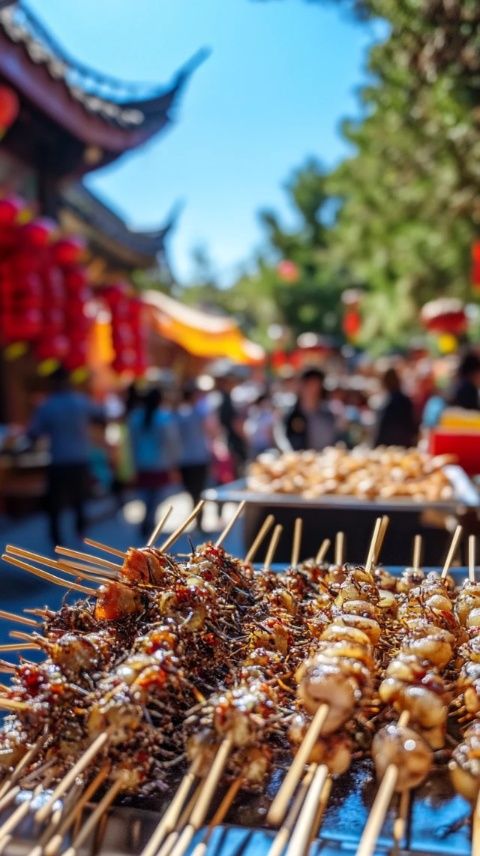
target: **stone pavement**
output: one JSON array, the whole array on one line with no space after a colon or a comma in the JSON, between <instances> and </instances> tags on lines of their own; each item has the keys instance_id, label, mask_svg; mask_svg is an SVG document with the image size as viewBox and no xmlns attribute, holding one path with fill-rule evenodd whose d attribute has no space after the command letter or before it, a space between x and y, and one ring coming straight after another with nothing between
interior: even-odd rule
<instances>
[{"instance_id":1,"label":"stone pavement","mask_svg":"<svg viewBox=\"0 0 480 856\"><path fill-rule=\"evenodd\" d=\"M75 600L75 593L69 594L66 589L58 587L0 561L0 608L16 612L26 607L50 606L54 608L58 607L64 598ZM121 511L114 511L110 502L104 501L91 503L89 510L91 521L87 536L122 550L130 546L142 545L138 524L141 519L143 506L139 500L132 498ZM6 544L10 543L49 556L54 556L53 546L49 542L45 517L39 514L14 522L2 520L0 526L0 547L2 553ZM208 535L194 531L182 536L175 545L175 550L180 553L190 551L189 539L195 544L214 537L223 527L235 510L235 506L226 505L223 510L223 518L219 519L214 505L209 503L206 508L204 524ZM157 509L157 518L161 515L168 504L173 504L173 509L165 529L165 535L174 530L191 510L191 500L184 492L171 497ZM64 545L77 549L90 551L75 535L69 513L65 512L63 521ZM241 555L243 550L242 524L238 522L224 544L235 555ZM11 642L7 634L14 626L0 618L0 644ZM4 655L0 651L0 656L11 661L15 658L9 653ZM27 629L19 625L16 629ZM30 652L26 652L26 656L30 657Z\"/></svg>"}]
</instances>

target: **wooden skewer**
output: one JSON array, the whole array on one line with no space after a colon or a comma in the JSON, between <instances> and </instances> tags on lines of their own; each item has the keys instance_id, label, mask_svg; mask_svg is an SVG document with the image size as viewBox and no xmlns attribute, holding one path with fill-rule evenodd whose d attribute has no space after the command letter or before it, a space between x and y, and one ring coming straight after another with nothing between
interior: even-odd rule
<instances>
[{"instance_id":1,"label":"wooden skewer","mask_svg":"<svg viewBox=\"0 0 480 856\"><path fill-rule=\"evenodd\" d=\"M4 794L0 800L0 811L2 811L10 806L20 792L20 786L16 785L11 788Z\"/></svg>"},{"instance_id":2,"label":"wooden skewer","mask_svg":"<svg viewBox=\"0 0 480 856\"><path fill-rule=\"evenodd\" d=\"M281 535L283 531L283 526L279 524L275 526L267 551L264 563L264 570L268 571L270 569Z\"/></svg>"},{"instance_id":3,"label":"wooden skewer","mask_svg":"<svg viewBox=\"0 0 480 856\"><path fill-rule=\"evenodd\" d=\"M95 540L88 538L84 538L84 543L88 546L98 549L105 553L113 555L123 560L127 557L127 553L111 546Z\"/></svg>"},{"instance_id":4,"label":"wooden skewer","mask_svg":"<svg viewBox=\"0 0 480 856\"><path fill-rule=\"evenodd\" d=\"M469 581L475 584L475 579L476 547L476 539L474 535L470 535L468 539L468 567Z\"/></svg>"},{"instance_id":5,"label":"wooden skewer","mask_svg":"<svg viewBox=\"0 0 480 856\"><path fill-rule=\"evenodd\" d=\"M403 839L405 838L409 812L410 806L410 790L404 790L400 795L397 817L394 822L393 829L393 835L394 845L397 851L400 849Z\"/></svg>"},{"instance_id":6,"label":"wooden skewer","mask_svg":"<svg viewBox=\"0 0 480 856\"><path fill-rule=\"evenodd\" d=\"M473 813L472 822L472 847L471 856L480 856L480 793L479 791Z\"/></svg>"},{"instance_id":7,"label":"wooden skewer","mask_svg":"<svg viewBox=\"0 0 480 856\"><path fill-rule=\"evenodd\" d=\"M11 663L3 659L0 659L0 673L10 674L17 672L17 664Z\"/></svg>"},{"instance_id":8,"label":"wooden skewer","mask_svg":"<svg viewBox=\"0 0 480 856\"><path fill-rule=\"evenodd\" d=\"M318 812L318 806L323 788L329 775L329 771L327 765L322 765L317 768L304 803L288 845L286 852L286 856L304 856L310 844L310 837L312 827Z\"/></svg>"},{"instance_id":9,"label":"wooden skewer","mask_svg":"<svg viewBox=\"0 0 480 856\"><path fill-rule=\"evenodd\" d=\"M457 525L451 541L450 545L445 561L441 574L441 578L445 578L449 571L455 556L456 550L463 531L462 525Z\"/></svg>"},{"instance_id":10,"label":"wooden skewer","mask_svg":"<svg viewBox=\"0 0 480 856\"><path fill-rule=\"evenodd\" d=\"M170 856L172 849L178 840L187 820L190 816L194 806L198 800L201 791L202 785L201 783L197 788L195 788L186 805L182 812L175 829L170 833L157 853L156 856Z\"/></svg>"},{"instance_id":11,"label":"wooden skewer","mask_svg":"<svg viewBox=\"0 0 480 856\"><path fill-rule=\"evenodd\" d=\"M386 533L390 522L390 518L386 515L382 515L381 521L379 530L378 537L375 544L374 564L378 564L379 559Z\"/></svg>"},{"instance_id":12,"label":"wooden skewer","mask_svg":"<svg viewBox=\"0 0 480 856\"><path fill-rule=\"evenodd\" d=\"M155 856L166 834L173 830L177 822L183 806L190 792L192 786L195 780L200 763L200 756L193 763L188 771L183 778L172 801L166 810L149 841L140 855L141 856Z\"/></svg>"},{"instance_id":13,"label":"wooden skewer","mask_svg":"<svg viewBox=\"0 0 480 856\"><path fill-rule=\"evenodd\" d=\"M72 549L57 545L55 548L55 552L60 555L69 557L79 561L89 563L95 566L99 566L107 570L110 570L118 575L118 573L121 569L122 565L86 552L74 550ZM91 572L95 572L94 567Z\"/></svg>"},{"instance_id":14,"label":"wooden skewer","mask_svg":"<svg viewBox=\"0 0 480 856\"><path fill-rule=\"evenodd\" d=\"M107 776L109 771L109 766L105 765L100 770L96 776L80 797L78 801L62 822L52 837L45 843L44 848L45 856L56 856L62 844L65 834L75 821L91 798L103 783ZM33 856L33 853L28 855Z\"/></svg>"},{"instance_id":15,"label":"wooden skewer","mask_svg":"<svg viewBox=\"0 0 480 856\"><path fill-rule=\"evenodd\" d=\"M290 767L270 807L267 817L267 822L272 825L276 825L282 822L285 816L288 804L301 777L304 766L308 761L314 746L320 734L329 712L328 704L321 704L317 710L301 743Z\"/></svg>"},{"instance_id":16,"label":"wooden skewer","mask_svg":"<svg viewBox=\"0 0 480 856\"><path fill-rule=\"evenodd\" d=\"M227 524L217 539L215 543L215 547L220 547L228 535L245 508L246 502L244 499L239 505L233 516Z\"/></svg>"},{"instance_id":17,"label":"wooden skewer","mask_svg":"<svg viewBox=\"0 0 480 856\"><path fill-rule=\"evenodd\" d=\"M74 840L72 846L65 851L64 856L76 856L80 847L94 829L102 816L115 799L117 795L124 786L124 778L120 775L113 783L103 797L81 828Z\"/></svg>"},{"instance_id":18,"label":"wooden skewer","mask_svg":"<svg viewBox=\"0 0 480 856\"><path fill-rule=\"evenodd\" d=\"M295 518L294 529L292 548L291 559L291 566L295 567L298 565L300 557L302 535L303 529L303 522L302 518Z\"/></svg>"},{"instance_id":19,"label":"wooden skewer","mask_svg":"<svg viewBox=\"0 0 480 856\"><path fill-rule=\"evenodd\" d=\"M334 559L335 565L339 566L343 565L344 559L344 548L345 536L344 532L339 531L336 535L335 542L335 555Z\"/></svg>"},{"instance_id":20,"label":"wooden skewer","mask_svg":"<svg viewBox=\"0 0 480 856\"><path fill-rule=\"evenodd\" d=\"M156 525L151 535L147 542L147 547L153 546L158 537L161 533L170 515L173 510L173 506L171 505L167 507L167 508Z\"/></svg>"},{"instance_id":21,"label":"wooden skewer","mask_svg":"<svg viewBox=\"0 0 480 856\"><path fill-rule=\"evenodd\" d=\"M34 798L41 793L43 789L43 785L38 785L32 793L31 798L23 801L16 808L13 812L0 827L0 840L3 840L5 836L8 836L27 815L31 807Z\"/></svg>"},{"instance_id":22,"label":"wooden skewer","mask_svg":"<svg viewBox=\"0 0 480 856\"><path fill-rule=\"evenodd\" d=\"M98 591L76 583L64 580L50 573L41 570L11 555L4 554L2 558L5 562L28 572L36 576L49 582L67 589L78 591L88 596L98 597Z\"/></svg>"},{"instance_id":23,"label":"wooden skewer","mask_svg":"<svg viewBox=\"0 0 480 856\"><path fill-rule=\"evenodd\" d=\"M0 788L0 810L1 812L3 799L13 787L20 777L24 770L28 768L31 763L39 752L44 742L44 738L40 738L26 753L9 776L3 782Z\"/></svg>"},{"instance_id":24,"label":"wooden skewer","mask_svg":"<svg viewBox=\"0 0 480 856\"><path fill-rule=\"evenodd\" d=\"M322 819L329 801L333 783L331 776L328 776L321 793L316 815L310 831L310 842L312 843L318 835Z\"/></svg>"},{"instance_id":25,"label":"wooden skewer","mask_svg":"<svg viewBox=\"0 0 480 856\"><path fill-rule=\"evenodd\" d=\"M8 635L12 638L31 643L32 644L36 643L36 645L41 645L41 640L37 640L29 634L22 631L11 630Z\"/></svg>"},{"instance_id":26,"label":"wooden skewer","mask_svg":"<svg viewBox=\"0 0 480 856\"><path fill-rule=\"evenodd\" d=\"M108 580L103 576L93 576L95 570L84 565L79 565L72 563L62 562L22 548L11 545L6 545L6 552L10 555L31 560L40 565L56 570L60 570L70 576L77 577L92 582L98 582L103 583ZM88 574L84 573L82 568L88 570Z\"/></svg>"},{"instance_id":27,"label":"wooden skewer","mask_svg":"<svg viewBox=\"0 0 480 856\"><path fill-rule=\"evenodd\" d=\"M422 539L421 535L417 534L414 538L413 554L413 558L412 565L414 570L417 571L420 569L421 565Z\"/></svg>"},{"instance_id":28,"label":"wooden skewer","mask_svg":"<svg viewBox=\"0 0 480 856\"><path fill-rule=\"evenodd\" d=\"M0 645L0 653L8 653L17 651L34 650L38 650L40 644L33 642L28 643L10 643Z\"/></svg>"},{"instance_id":29,"label":"wooden skewer","mask_svg":"<svg viewBox=\"0 0 480 856\"><path fill-rule=\"evenodd\" d=\"M58 560L55 566L59 570L71 577L81 579L91 583L95 583L101 585L105 585L118 580L119 576L108 572L102 571L102 575L97 575L91 572L87 565L83 565L72 561L62 561Z\"/></svg>"},{"instance_id":30,"label":"wooden skewer","mask_svg":"<svg viewBox=\"0 0 480 856\"><path fill-rule=\"evenodd\" d=\"M382 518L377 518L375 524L370 543L366 561L365 568L367 571L371 571L375 562L376 546L380 531L382 523Z\"/></svg>"},{"instance_id":31,"label":"wooden skewer","mask_svg":"<svg viewBox=\"0 0 480 856\"><path fill-rule=\"evenodd\" d=\"M326 538L323 541L315 557L315 561L318 565L322 563L327 553L330 546L330 539Z\"/></svg>"},{"instance_id":32,"label":"wooden skewer","mask_svg":"<svg viewBox=\"0 0 480 856\"><path fill-rule=\"evenodd\" d=\"M248 563L253 561L255 556L256 555L261 544L274 523L275 521L274 515L271 514L267 516L247 553L245 557L245 562Z\"/></svg>"},{"instance_id":33,"label":"wooden skewer","mask_svg":"<svg viewBox=\"0 0 480 856\"><path fill-rule=\"evenodd\" d=\"M166 552L171 545L175 542L189 525L196 517L205 504L205 500L201 500L183 522L162 544L159 549L162 553Z\"/></svg>"},{"instance_id":34,"label":"wooden skewer","mask_svg":"<svg viewBox=\"0 0 480 856\"><path fill-rule=\"evenodd\" d=\"M383 777L376 795L374 803L370 811L366 825L362 834L356 856L373 856L378 838L387 812L393 796L397 782L399 773L399 769L396 764L391 763L388 766ZM398 726L404 726L408 725L409 717L409 711L403 711L398 721Z\"/></svg>"},{"instance_id":35,"label":"wooden skewer","mask_svg":"<svg viewBox=\"0 0 480 856\"><path fill-rule=\"evenodd\" d=\"M203 841L199 842L192 852L191 856L206 856L207 851L210 839L215 828L222 823L235 799L243 783L243 777L240 776L232 781L226 793L211 820L205 833Z\"/></svg>"},{"instance_id":36,"label":"wooden skewer","mask_svg":"<svg viewBox=\"0 0 480 856\"><path fill-rule=\"evenodd\" d=\"M233 745L233 740L229 737L224 739L217 752L211 767L201 787L200 794L194 805L188 821L172 851L170 856L183 856L190 844L195 833L203 824L214 794Z\"/></svg>"},{"instance_id":37,"label":"wooden skewer","mask_svg":"<svg viewBox=\"0 0 480 856\"><path fill-rule=\"evenodd\" d=\"M52 837L58 830L62 817L70 813L73 807L78 805L79 800L82 795L82 789L81 785L77 783L68 793L62 803L52 814L49 822L38 839L36 846L28 854L28 856L44 856L44 847L51 841Z\"/></svg>"},{"instance_id":38,"label":"wooden skewer","mask_svg":"<svg viewBox=\"0 0 480 856\"><path fill-rule=\"evenodd\" d=\"M21 615L4 610L0 610L0 618L8 620L31 627L36 628L40 627L40 623L34 620Z\"/></svg>"},{"instance_id":39,"label":"wooden skewer","mask_svg":"<svg viewBox=\"0 0 480 856\"><path fill-rule=\"evenodd\" d=\"M297 819L316 770L318 765L313 762L309 767L302 781L284 822L278 831L273 841L267 856L281 856L287 844Z\"/></svg>"},{"instance_id":40,"label":"wooden skewer","mask_svg":"<svg viewBox=\"0 0 480 856\"><path fill-rule=\"evenodd\" d=\"M100 753L103 747L110 738L109 732L104 732L98 736L70 770L57 785L45 804L36 812L35 818L38 823L44 822L50 814L55 803L74 783L76 778L83 773L98 753Z\"/></svg>"}]
</instances>

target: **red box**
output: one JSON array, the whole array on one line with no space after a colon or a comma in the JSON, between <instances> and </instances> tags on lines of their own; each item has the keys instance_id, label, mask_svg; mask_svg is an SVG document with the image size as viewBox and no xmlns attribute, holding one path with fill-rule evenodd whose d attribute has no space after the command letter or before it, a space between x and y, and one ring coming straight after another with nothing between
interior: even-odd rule
<instances>
[{"instance_id":1,"label":"red box","mask_svg":"<svg viewBox=\"0 0 480 856\"><path fill-rule=\"evenodd\" d=\"M451 429L436 429L431 432L429 439L429 452L435 455L448 454L456 455L458 465L462 467L469 476L480 474L480 434L477 432L459 431L455 431Z\"/></svg>"}]
</instances>

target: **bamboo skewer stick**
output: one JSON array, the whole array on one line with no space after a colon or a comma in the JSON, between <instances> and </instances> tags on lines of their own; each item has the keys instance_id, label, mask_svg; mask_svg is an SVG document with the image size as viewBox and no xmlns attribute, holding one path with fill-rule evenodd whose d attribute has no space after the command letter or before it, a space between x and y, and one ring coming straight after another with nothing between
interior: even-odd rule
<instances>
[{"instance_id":1,"label":"bamboo skewer stick","mask_svg":"<svg viewBox=\"0 0 480 856\"><path fill-rule=\"evenodd\" d=\"M115 548L98 541L88 538L83 538L85 544L101 551L115 556L125 561L126 555L127 555L125 551L121 551Z\"/></svg>"},{"instance_id":2,"label":"bamboo skewer stick","mask_svg":"<svg viewBox=\"0 0 480 856\"><path fill-rule=\"evenodd\" d=\"M304 856L310 844L310 837L312 827L318 812L318 806L321 794L329 774L327 765L322 765L317 768L302 808L286 851L286 856Z\"/></svg>"},{"instance_id":3,"label":"bamboo skewer stick","mask_svg":"<svg viewBox=\"0 0 480 856\"><path fill-rule=\"evenodd\" d=\"M330 796L333 785L333 781L330 775L328 777L321 792L316 815L310 831L310 842L312 843L318 835L320 827Z\"/></svg>"},{"instance_id":4,"label":"bamboo skewer stick","mask_svg":"<svg viewBox=\"0 0 480 856\"><path fill-rule=\"evenodd\" d=\"M43 785L38 785L32 793L30 799L26 799L20 803L0 827L0 841L1 841L12 832L23 819L28 815L34 798L41 793L43 789Z\"/></svg>"},{"instance_id":5,"label":"bamboo skewer stick","mask_svg":"<svg viewBox=\"0 0 480 856\"><path fill-rule=\"evenodd\" d=\"M267 856L281 856L287 844L299 814L317 767L317 763L312 763L309 767L305 775L297 792L284 822L277 833L268 852Z\"/></svg>"},{"instance_id":6,"label":"bamboo skewer stick","mask_svg":"<svg viewBox=\"0 0 480 856\"><path fill-rule=\"evenodd\" d=\"M45 804L36 813L35 818L38 823L44 822L51 812L55 802L63 796L74 783L76 778L81 775L95 757L102 749L109 739L110 735L107 731L99 735L82 755L75 764L57 785Z\"/></svg>"},{"instance_id":7,"label":"bamboo skewer stick","mask_svg":"<svg viewBox=\"0 0 480 856\"><path fill-rule=\"evenodd\" d=\"M164 513L156 525L154 529L147 542L147 547L150 547L154 545L157 539L163 530L166 523L170 515L173 510L173 506L169 505Z\"/></svg>"},{"instance_id":8,"label":"bamboo skewer stick","mask_svg":"<svg viewBox=\"0 0 480 856\"><path fill-rule=\"evenodd\" d=\"M166 540L160 547L160 552L165 553L172 544L176 541L189 525L196 517L205 504L205 500L201 500L183 522Z\"/></svg>"},{"instance_id":9,"label":"bamboo skewer stick","mask_svg":"<svg viewBox=\"0 0 480 856\"><path fill-rule=\"evenodd\" d=\"M119 576L103 572L102 575L96 575L89 570L88 566L73 562L74 561L62 561L58 560L55 566L59 570L69 576L80 579L93 584L105 585L119 580Z\"/></svg>"},{"instance_id":10,"label":"bamboo skewer stick","mask_svg":"<svg viewBox=\"0 0 480 856\"><path fill-rule=\"evenodd\" d=\"M161 819L149 841L139 856L155 856L166 834L174 829L182 809L197 775L197 771L200 765L200 757L192 765L181 781L176 793Z\"/></svg>"},{"instance_id":11,"label":"bamboo skewer stick","mask_svg":"<svg viewBox=\"0 0 480 856\"><path fill-rule=\"evenodd\" d=\"M328 714L329 708L327 704L321 704L317 710L310 724L309 728L277 793L270 807L267 817L267 822L272 825L276 825L282 822L285 816L288 804L301 777L304 766L308 761L314 746L320 734Z\"/></svg>"},{"instance_id":12,"label":"bamboo skewer stick","mask_svg":"<svg viewBox=\"0 0 480 856\"><path fill-rule=\"evenodd\" d=\"M190 844L195 833L203 824L215 791L217 787L233 745L232 738L225 738L220 746L210 769L200 788L200 793L195 803L187 823L172 851L170 856L183 856Z\"/></svg>"},{"instance_id":13,"label":"bamboo skewer stick","mask_svg":"<svg viewBox=\"0 0 480 856\"><path fill-rule=\"evenodd\" d=\"M476 552L476 539L474 535L470 535L468 539L468 574L470 582L475 583L476 579L475 574Z\"/></svg>"},{"instance_id":14,"label":"bamboo skewer stick","mask_svg":"<svg viewBox=\"0 0 480 856\"><path fill-rule=\"evenodd\" d=\"M303 522L302 518L296 518L294 525L294 530L292 546L291 559L291 566L295 568L298 564L300 559L301 544L303 529Z\"/></svg>"},{"instance_id":15,"label":"bamboo skewer stick","mask_svg":"<svg viewBox=\"0 0 480 856\"><path fill-rule=\"evenodd\" d=\"M55 552L59 555L65 556L77 560L84 563L86 562L94 566L99 566L116 574L121 570L122 565L86 552L76 550L57 545L55 548ZM92 572L99 571L95 568L92 568Z\"/></svg>"},{"instance_id":16,"label":"bamboo skewer stick","mask_svg":"<svg viewBox=\"0 0 480 856\"><path fill-rule=\"evenodd\" d=\"M343 565L344 559L344 550L345 536L344 532L339 531L336 535L335 542L335 555L334 559L335 565L339 566Z\"/></svg>"},{"instance_id":17,"label":"bamboo skewer stick","mask_svg":"<svg viewBox=\"0 0 480 856\"><path fill-rule=\"evenodd\" d=\"M390 518L386 515L382 515L381 521L377 540L376 541L374 551L374 565L378 564L379 559L386 533L390 522Z\"/></svg>"},{"instance_id":18,"label":"bamboo skewer stick","mask_svg":"<svg viewBox=\"0 0 480 856\"><path fill-rule=\"evenodd\" d=\"M472 822L472 847L471 856L480 856L480 793L479 791L473 813Z\"/></svg>"},{"instance_id":19,"label":"bamboo skewer stick","mask_svg":"<svg viewBox=\"0 0 480 856\"><path fill-rule=\"evenodd\" d=\"M11 555L5 554L1 557L5 562L28 572L46 581L70 590L78 591L88 596L98 597L98 591L78 584L74 582L64 580L54 575L39 569Z\"/></svg>"},{"instance_id":20,"label":"bamboo skewer stick","mask_svg":"<svg viewBox=\"0 0 480 856\"><path fill-rule=\"evenodd\" d=\"M71 847L66 850L63 856L76 856L80 847L94 829L101 818L115 799L118 794L124 785L124 778L120 775L113 783L98 804L87 820L82 826L78 834L75 838Z\"/></svg>"},{"instance_id":21,"label":"bamboo skewer stick","mask_svg":"<svg viewBox=\"0 0 480 856\"><path fill-rule=\"evenodd\" d=\"M107 776L109 771L109 765L104 765L81 796L71 811L69 812L51 838L45 843L43 849L46 856L56 856L62 844L64 836L70 827L75 823L76 819L81 813L91 798L103 783ZM34 856L33 852L27 856Z\"/></svg>"},{"instance_id":22,"label":"bamboo skewer stick","mask_svg":"<svg viewBox=\"0 0 480 856\"><path fill-rule=\"evenodd\" d=\"M266 571L270 569L281 535L283 531L283 526L279 524L275 526L267 551L263 567Z\"/></svg>"},{"instance_id":23,"label":"bamboo skewer stick","mask_svg":"<svg viewBox=\"0 0 480 856\"><path fill-rule=\"evenodd\" d=\"M378 838L394 793L398 778L399 773L399 769L396 764L391 763L387 768L383 777L376 795L374 803L370 811L367 822L362 834L356 856L373 856ZM398 723L399 726L408 726L409 716L409 711L403 711L399 718Z\"/></svg>"},{"instance_id":24,"label":"bamboo skewer stick","mask_svg":"<svg viewBox=\"0 0 480 856\"><path fill-rule=\"evenodd\" d=\"M326 538L323 541L315 557L315 561L317 564L321 564L325 558L326 555L330 546L330 539Z\"/></svg>"},{"instance_id":25,"label":"bamboo skewer stick","mask_svg":"<svg viewBox=\"0 0 480 856\"><path fill-rule=\"evenodd\" d=\"M417 534L414 538L413 554L413 558L412 565L414 570L417 571L420 569L421 565L422 539L421 535Z\"/></svg>"},{"instance_id":26,"label":"bamboo skewer stick","mask_svg":"<svg viewBox=\"0 0 480 856\"><path fill-rule=\"evenodd\" d=\"M12 772L2 784L0 788L0 812L3 807L3 798L10 793L9 792L19 779L23 771L28 768L40 750L44 742L44 738L40 738L27 752L20 761Z\"/></svg>"},{"instance_id":27,"label":"bamboo skewer stick","mask_svg":"<svg viewBox=\"0 0 480 856\"><path fill-rule=\"evenodd\" d=\"M376 546L379 536L382 523L382 518L377 518L375 524L369 548L365 565L365 569L368 571L371 571L375 562Z\"/></svg>"},{"instance_id":28,"label":"bamboo skewer stick","mask_svg":"<svg viewBox=\"0 0 480 856\"><path fill-rule=\"evenodd\" d=\"M455 555L463 530L461 525L458 525L455 530L450 545L441 574L442 579L446 577L449 571L455 556Z\"/></svg>"},{"instance_id":29,"label":"bamboo skewer stick","mask_svg":"<svg viewBox=\"0 0 480 856\"><path fill-rule=\"evenodd\" d=\"M72 562L70 567L69 563L59 561L25 549L16 547L11 545L6 545L6 552L10 555L31 560L40 565L51 568L55 570L60 570L70 576L77 577L92 582L97 582L104 583L109 580L104 576L94 576L95 570L84 565L78 565ZM89 573L87 574L83 572L82 568L86 568ZM115 575L114 579L119 578Z\"/></svg>"},{"instance_id":30,"label":"bamboo skewer stick","mask_svg":"<svg viewBox=\"0 0 480 856\"><path fill-rule=\"evenodd\" d=\"M27 643L8 643L0 645L0 653L8 653L17 651L34 650L39 650L39 644L34 642Z\"/></svg>"},{"instance_id":31,"label":"bamboo skewer stick","mask_svg":"<svg viewBox=\"0 0 480 856\"><path fill-rule=\"evenodd\" d=\"M41 626L39 622L38 622L33 619L4 610L0 610L0 618L2 618L17 623L34 628L37 628Z\"/></svg>"},{"instance_id":32,"label":"bamboo skewer stick","mask_svg":"<svg viewBox=\"0 0 480 856\"><path fill-rule=\"evenodd\" d=\"M206 856L207 851L210 839L215 828L222 823L234 801L243 783L243 778L240 776L233 780L219 806L213 816L204 835L204 839L195 846L191 856Z\"/></svg>"},{"instance_id":33,"label":"bamboo skewer stick","mask_svg":"<svg viewBox=\"0 0 480 856\"><path fill-rule=\"evenodd\" d=\"M245 508L246 502L244 499L239 505L233 516L227 524L214 544L217 548L221 546Z\"/></svg>"},{"instance_id":34,"label":"bamboo skewer stick","mask_svg":"<svg viewBox=\"0 0 480 856\"><path fill-rule=\"evenodd\" d=\"M394 822L393 829L393 833L394 847L397 852L400 848L403 840L405 838L408 820L410 805L410 790L405 790L400 795L397 817Z\"/></svg>"},{"instance_id":35,"label":"bamboo skewer stick","mask_svg":"<svg viewBox=\"0 0 480 856\"><path fill-rule=\"evenodd\" d=\"M275 517L271 514L267 516L255 538L245 557L245 563L249 563L253 561L255 556L256 555L261 544L274 523L275 521Z\"/></svg>"},{"instance_id":36,"label":"bamboo skewer stick","mask_svg":"<svg viewBox=\"0 0 480 856\"><path fill-rule=\"evenodd\" d=\"M201 783L193 792L179 819L176 829L171 832L166 839L160 849L156 854L156 856L169 856L174 846L178 840L183 829L199 797L202 787Z\"/></svg>"}]
</instances>

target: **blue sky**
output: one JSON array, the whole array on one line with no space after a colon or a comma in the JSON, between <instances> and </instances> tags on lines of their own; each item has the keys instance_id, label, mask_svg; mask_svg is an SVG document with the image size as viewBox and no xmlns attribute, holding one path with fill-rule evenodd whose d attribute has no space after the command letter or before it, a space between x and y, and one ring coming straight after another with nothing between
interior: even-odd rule
<instances>
[{"instance_id":1,"label":"blue sky","mask_svg":"<svg viewBox=\"0 0 480 856\"><path fill-rule=\"evenodd\" d=\"M164 220L175 201L184 199L185 207L171 247L174 268L181 279L188 280L191 273L192 247L205 244L225 284L261 244L262 236L256 214L261 207L275 207L289 217L282 185L293 168L313 154L329 166L346 152L338 131L341 118L358 114L356 91L364 79L366 51L374 36L373 28L353 22L333 4L318 5L295 0L108 0L29 0L29 5L70 52L85 63L129 81L168 82L175 70L203 45L213 49L209 60L196 71L182 100L176 124L166 134L134 154L95 174L90 185L115 205L134 227L155 227Z\"/></svg>"}]
</instances>

